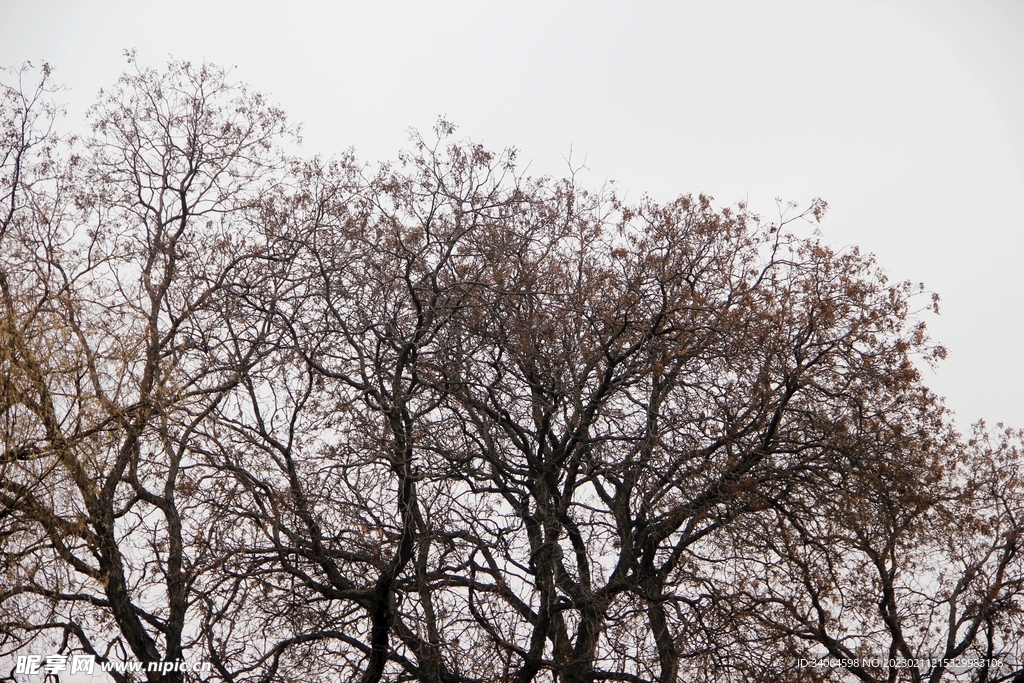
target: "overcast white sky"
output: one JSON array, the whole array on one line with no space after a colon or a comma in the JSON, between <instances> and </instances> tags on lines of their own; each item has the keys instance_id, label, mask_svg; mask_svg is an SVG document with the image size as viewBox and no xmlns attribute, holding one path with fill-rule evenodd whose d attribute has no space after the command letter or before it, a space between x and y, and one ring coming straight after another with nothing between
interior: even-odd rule
<instances>
[{"instance_id":1,"label":"overcast white sky","mask_svg":"<svg viewBox=\"0 0 1024 683\"><path fill-rule=\"evenodd\" d=\"M64 84L71 120L78 120L98 89L112 83L125 66L122 50L136 47L141 63L159 66L169 57L234 65L237 78L266 93L304 126L304 151L329 155L354 146L358 157L371 162L391 158L406 144L409 127L427 130L441 113L459 125L460 133L495 148L514 145L533 173L564 173L569 150L590 169L582 181L596 187L612 178L631 200L646 192L659 199L706 191L724 205L747 199L754 210L771 217L775 196L805 204L820 195L832 206L822 226L825 240L839 247L856 244L875 254L894 278L924 282L943 297L942 316L928 320L933 336L950 348L950 357L928 381L955 409L962 427L979 417L1024 427L1024 363L1020 355L1024 308L1024 92L1024 2L835 2L561 2L531 3L147 2L55 2L0 0L0 65L15 66L27 59L49 61Z\"/></svg>"}]
</instances>

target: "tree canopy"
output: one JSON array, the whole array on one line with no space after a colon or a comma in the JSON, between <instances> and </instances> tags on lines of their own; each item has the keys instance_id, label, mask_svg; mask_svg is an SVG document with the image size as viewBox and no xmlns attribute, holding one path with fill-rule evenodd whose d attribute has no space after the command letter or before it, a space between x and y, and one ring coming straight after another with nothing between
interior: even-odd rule
<instances>
[{"instance_id":1,"label":"tree canopy","mask_svg":"<svg viewBox=\"0 0 1024 683\"><path fill-rule=\"evenodd\" d=\"M88 655L96 662L210 662L209 671L109 671L113 681L520 681L1022 681L1021 433L980 424L962 435L917 368L943 358L920 318L938 304L921 286L889 281L873 259L854 248L837 251L802 226L820 220L827 206L786 207L774 223L702 195L627 203L608 190L588 191L574 178L532 177L517 169L515 154L461 140L443 119L393 162L373 168L347 156L298 158L288 151L297 132L281 111L215 66L172 62L161 71L130 63L130 70L90 109L87 135L64 135L49 66L10 71L0 99L0 659L7 681L25 653Z\"/></svg>"}]
</instances>

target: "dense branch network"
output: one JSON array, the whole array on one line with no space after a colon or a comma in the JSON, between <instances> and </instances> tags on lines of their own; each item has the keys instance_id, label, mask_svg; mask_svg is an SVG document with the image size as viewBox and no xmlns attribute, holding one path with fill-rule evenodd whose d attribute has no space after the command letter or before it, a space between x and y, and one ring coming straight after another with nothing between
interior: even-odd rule
<instances>
[{"instance_id":1,"label":"dense branch network","mask_svg":"<svg viewBox=\"0 0 1024 683\"><path fill-rule=\"evenodd\" d=\"M921 289L888 281L870 257L797 235L803 222L821 219L824 202L766 224L744 207L720 210L705 196L630 204L567 179L525 177L513 154L458 140L445 120L393 163L371 170L350 157L295 159L283 151L295 133L281 112L213 66L173 62L163 71L133 67L90 111L91 133L81 139L59 137L49 69L22 68L0 101L0 664L33 651L89 655L98 663L207 661L206 678L232 683L335 680L471 683L490 681L1005 681L1021 679L1021 434L980 425L964 437L914 365L943 357L916 316ZM114 680L199 681L198 673L110 671Z\"/></svg>"}]
</instances>

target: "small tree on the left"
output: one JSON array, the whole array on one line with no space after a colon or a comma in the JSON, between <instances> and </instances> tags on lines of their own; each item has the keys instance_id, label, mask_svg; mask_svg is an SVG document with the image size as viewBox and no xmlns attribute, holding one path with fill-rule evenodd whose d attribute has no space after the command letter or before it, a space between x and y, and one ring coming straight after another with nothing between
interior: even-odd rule
<instances>
[{"instance_id":1,"label":"small tree on the left","mask_svg":"<svg viewBox=\"0 0 1024 683\"><path fill-rule=\"evenodd\" d=\"M286 162L280 143L292 133L282 112L229 79L228 71L174 61L163 71L139 67L129 53L130 70L90 110L91 133L81 140L60 137L54 127L60 115L49 67L23 66L0 91L0 596L0 659L18 652L90 653L98 660L176 661L202 657L202 612L221 599L212 569L220 564L218 510L202 497L209 473L196 456L204 451L202 423L235 385L261 342L261 323L232 311L227 291L254 283L263 268L258 236L245 227ZM143 673L151 681L181 681L181 671ZM132 676L110 673L118 681Z\"/></svg>"}]
</instances>

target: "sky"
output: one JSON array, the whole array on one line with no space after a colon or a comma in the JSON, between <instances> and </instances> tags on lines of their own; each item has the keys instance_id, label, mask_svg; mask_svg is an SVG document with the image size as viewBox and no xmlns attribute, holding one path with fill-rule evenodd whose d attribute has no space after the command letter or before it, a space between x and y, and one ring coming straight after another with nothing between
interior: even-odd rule
<instances>
[{"instance_id":1,"label":"sky","mask_svg":"<svg viewBox=\"0 0 1024 683\"><path fill-rule=\"evenodd\" d=\"M514 145L530 173L562 175L584 163L580 181L595 188L611 181L628 200L705 192L723 206L745 201L767 220L777 218L776 197L805 206L819 196L831 205L820 227L822 239L839 250L856 246L875 255L893 279L921 282L941 296L941 316L925 316L931 335L949 349L949 358L924 380L947 400L962 428L979 418L1024 428L1024 369L1020 339L1024 321L1024 123L1024 2L977 0L958 2L799 1L651 2L381 2L69 2L0 0L0 67L47 60L66 89L69 128L81 123L85 109L126 67L123 50L136 49L139 63L158 67L171 58L233 66L235 78L266 94L303 127L303 152L328 156L353 148L358 158L371 163L394 158L408 144L410 128L428 131L440 115L457 124L460 135L496 149Z\"/></svg>"}]
</instances>

